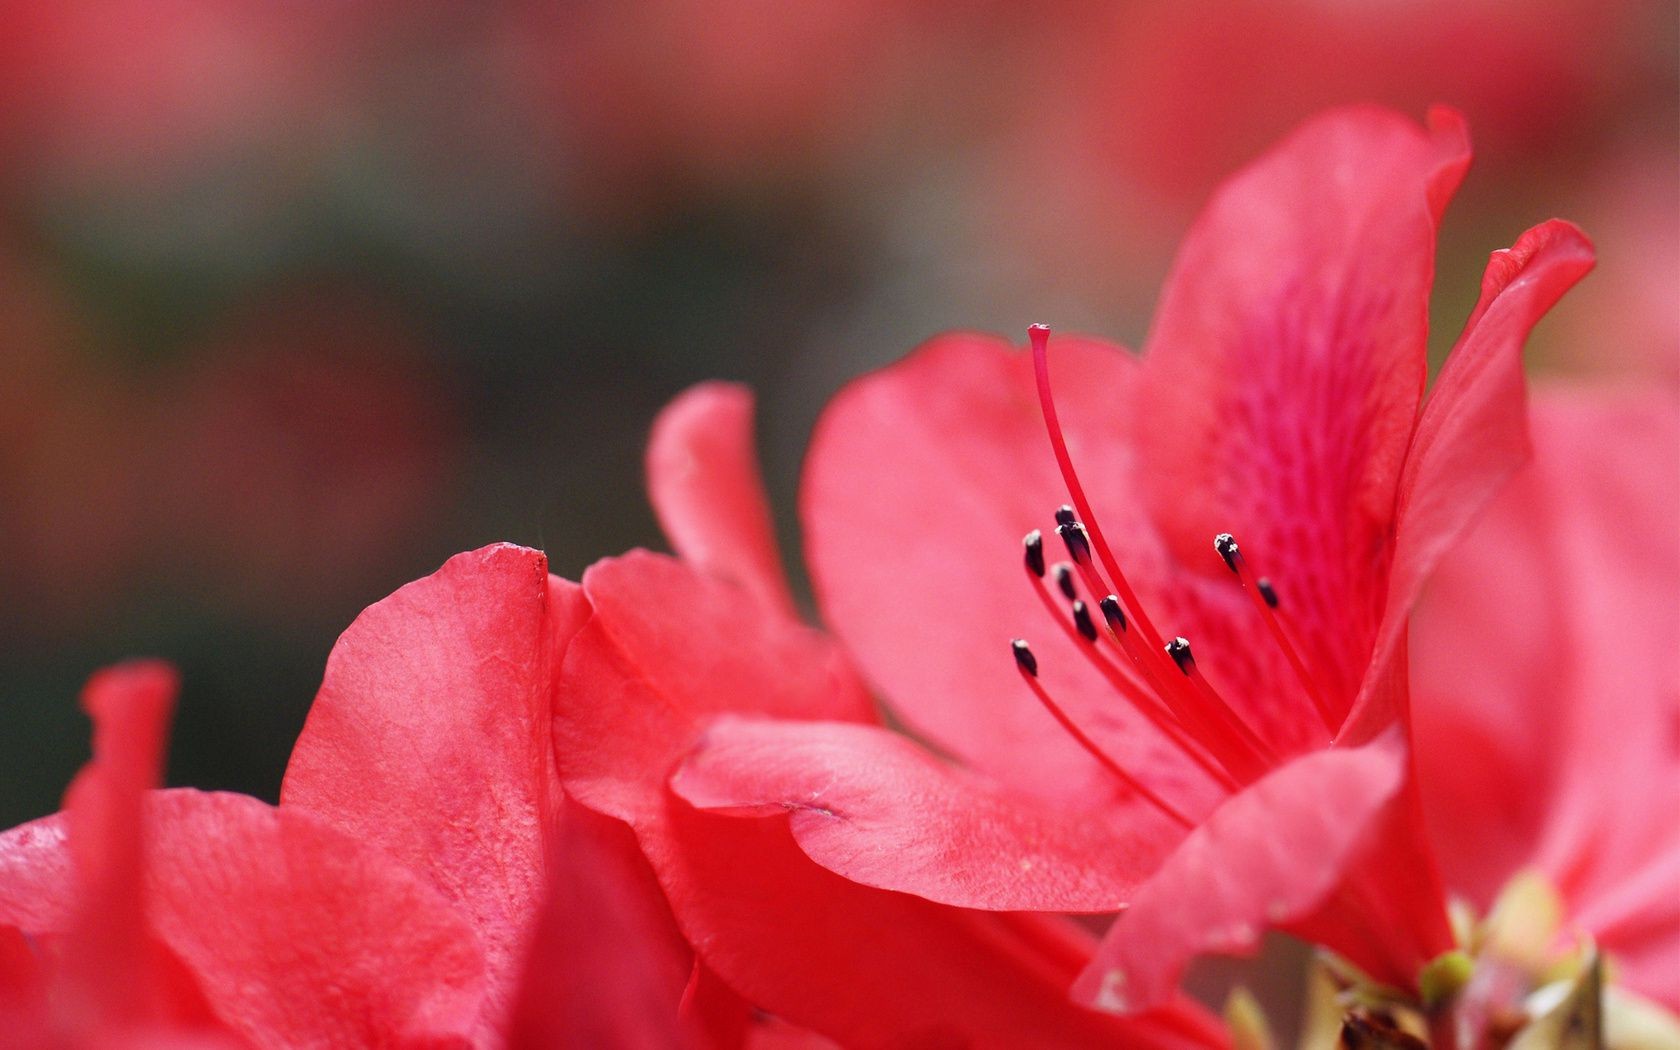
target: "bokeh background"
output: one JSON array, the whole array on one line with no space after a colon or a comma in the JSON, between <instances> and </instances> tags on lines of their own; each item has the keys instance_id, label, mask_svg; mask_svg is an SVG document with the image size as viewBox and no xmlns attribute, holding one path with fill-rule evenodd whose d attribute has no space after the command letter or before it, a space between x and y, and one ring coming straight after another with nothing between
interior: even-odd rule
<instances>
[{"instance_id":1,"label":"bokeh background","mask_svg":"<svg viewBox=\"0 0 1680 1050\"><path fill-rule=\"evenodd\" d=\"M1578 220L1599 242L1600 270L1541 327L1531 357L1539 373L1680 389L1680 33L1672 0L1183 0L1170 4L1113 0L567 0L103 0L0 3L0 827L51 811L88 749L75 693L91 669L131 654L169 657L185 674L169 780L272 797L334 639L360 608L461 550L502 538L544 547L559 573L659 537L641 494L641 445L656 408L685 385L711 376L746 380L760 392L762 453L789 547L798 542L790 507L807 432L823 402L844 382L951 326L1019 333L1036 320L1139 344L1174 245L1215 181L1322 105L1376 100L1420 115L1436 101L1469 115L1478 159L1443 235L1436 307L1438 353L1468 313L1486 253L1552 214Z\"/></svg>"}]
</instances>

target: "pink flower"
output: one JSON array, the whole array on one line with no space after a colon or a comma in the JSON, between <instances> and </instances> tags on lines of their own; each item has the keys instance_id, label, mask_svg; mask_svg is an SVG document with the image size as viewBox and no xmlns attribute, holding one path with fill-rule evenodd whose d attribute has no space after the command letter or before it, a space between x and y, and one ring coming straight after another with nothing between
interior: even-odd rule
<instances>
[{"instance_id":1,"label":"pink flower","mask_svg":"<svg viewBox=\"0 0 1680 1050\"><path fill-rule=\"evenodd\" d=\"M1462 121L1438 110L1425 129L1386 111L1350 108L1312 121L1221 189L1181 250L1142 360L1092 339L1057 340L1058 398L1050 398L1046 332L1036 332L1031 358L985 336L947 335L841 393L817 427L801 495L809 558L822 612L901 719L958 763L944 762L889 731L831 715L827 725L734 716L714 721L672 783L695 806L743 815L788 814L791 832L809 857L852 880L971 909L1126 912L1076 986L1082 999L1132 1012L1166 1002L1186 962L1201 951L1248 952L1267 926L1281 926L1333 948L1377 980L1415 990L1420 969L1454 943L1408 775L1404 633L1408 610L1433 564L1528 453L1520 349L1530 326L1592 263L1590 246L1568 223L1543 223L1491 258L1478 305L1426 403L1426 314L1437 221L1469 160ZM742 504L695 455L698 483L672 480L669 418L654 439L655 497L678 550L773 596L767 548L738 529ZM1068 498L1056 521L1069 542L1068 606L1037 573L1031 538L1024 580L1019 537ZM722 392L704 389L670 413L728 417ZM1030 631L1035 638L1017 676L1000 660L1002 640ZM1215 552L1216 533L1241 539Z\"/></svg>"}]
</instances>

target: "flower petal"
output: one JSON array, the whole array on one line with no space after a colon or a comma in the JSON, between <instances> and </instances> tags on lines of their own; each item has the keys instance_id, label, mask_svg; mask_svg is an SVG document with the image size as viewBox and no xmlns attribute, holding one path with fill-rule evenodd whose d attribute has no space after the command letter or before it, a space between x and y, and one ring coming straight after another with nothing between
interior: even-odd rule
<instances>
[{"instance_id":1,"label":"flower petal","mask_svg":"<svg viewBox=\"0 0 1680 1050\"><path fill-rule=\"evenodd\" d=\"M1426 378L1427 315L1437 222L1469 161L1463 120L1446 110L1433 112L1427 130L1394 112L1367 107L1333 111L1309 122L1220 188L1180 249L1149 337L1144 360L1146 390L1132 416L1149 510L1179 558L1214 575L1225 570L1205 553L1216 532L1233 532L1257 571L1272 578L1290 623L1331 703L1346 711L1361 681L1381 608L1395 489Z\"/></svg>"},{"instance_id":2,"label":"flower petal","mask_svg":"<svg viewBox=\"0 0 1680 1050\"><path fill-rule=\"evenodd\" d=\"M173 790L153 794L148 809L147 917L156 934L192 971L217 1015L260 1046L393 1045L463 1045L475 1025L485 990L484 960L470 924L429 885L371 846L323 824L306 812L270 806L243 795Z\"/></svg>"},{"instance_id":3,"label":"flower petal","mask_svg":"<svg viewBox=\"0 0 1680 1050\"><path fill-rule=\"evenodd\" d=\"M771 516L753 444L753 397L748 387L710 381L691 388L667 405L654 424L645 460L649 495L666 535L682 559L748 589L781 612L792 614L793 604L777 548Z\"/></svg>"},{"instance_id":4,"label":"flower petal","mask_svg":"<svg viewBox=\"0 0 1680 1050\"><path fill-rule=\"evenodd\" d=\"M1481 297L1430 394L1406 460L1397 495L1395 552L1386 601L1365 690L1343 730L1343 739L1357 743L1381 733L1395 716L1382 691L1376 689L1403 642L1409 613L1434 566L1530 454L1521 350L1532 327L1593 265L1592 247L1581 232L1566 222L1552 220L1525 232L1511 249L1494 252L1484 276Z\"/></svg>"},{"instance_id":5,"label":"flower petal","mask_svg":"<svg viewBox=\"0 0 1680 1050\"><path fill-rule=\"evenodd\" d=\"M1266 928L1309 917L1337 889L1360 845L1368 839L1372 823L1401 785L1404 761L1400 749L1375 746L1361 749L1330 749L1294 760L1234 795L1181 844L1137 895L1104 940L1094 961L1084 970L1074 988L1075 997L1104 1009L1124 1013L1151 1008L1167 999L1191 959L1202 953L1253 954Z\"/></svg>"},{"instance_id":6,"label":"flower petal","mask_svg":"<svg viewBox=\"0 0 1680 1050\"><path fill-rule=\"evenodd\" d=\"M1153 871L1176 836L1159 813L1139 812L1140 826L1123 835L1108 832L1103 824L1033 804L982 778L942 763L903 736L882 728L844 723L792 722L724 716L714 721L670 782L675 793L699 808L759 815L787 813L794 837L812 860L854 881L960 907L1000 910L1105 912L1118 910L1140 881Z\"/></svg>"},{"instance_id":7,"label":"flower petal","mask_svg":"<svg viewBox=\"0 0 1680 1050\"><path fill-rule=\"evenodd\" d=\"M509 1046L532 1048L577 1046L678 1047L690 1045L679 1021L678 1006L692 967L692 952L677 929L657 883L628 826L573 804L565 806L549 862L549 894L525 964L524 976L509 1031Z\"/></svg>"},{"instance_id":8,"label":"flower petal","mask_svg":"<svg viewBox=\"0 0 1680 1050\"><path fill-rule=\"evenodd\" d=\"M561 798L553 766L550 726L557 660L588 608L576 586L549 578L541 552L503 544L456 556L433 575L408 585L364 611L334 646L322 686L292 755L282 790L282 807L300 809L387 852L421 874L471 917L486 951L493 991L485 1006L487 1024L505 1016L544 889L544 838Z\"/></svg>"},{"instance_id":9,"label":"flower petal","mask_svg":"<svg viewBox=\"0 0 1680 1050\"><path fill-rule=\"evenodd\" d=\"M638 551L593 565L583 576L583 590L594 611L566 654L553 729L567 792L593 809L633 823L664 808L667 778L693 745L708 717L726 711L794 718L873 721L873 706L846 669L839 650L823 635L769 609L750 592L669 557Z\"/></svg>"},{"instance_id":10,"label":"flower petal","mask_svg":"<svg viewBox=\"0 0 1680 1050\"><path fill-rule=\"evenodd\" d=\"M1010 786L1091 812L1123 798L1123 789L1049 716L1020 681L1007 647L1010 637L1027 636L1033 644L1047 688L1110 757L1184 806L1201 809L1218 797L1205 779L1087 663L1087 656L1050 618L1022 568L1021 537L1036 525L1049 532L1053 510L1069 498L1045 436L1029 357L994 337L955 333L929 341L901 362L848 385L825 410L814 435L800 495L810 566L821 610L898 715L941 748ZM1150 586L1181 575L1164 553L1135 498L1133 457L1121 423L1135 385L1136 363L1125 351L1100 342L1057 336L1053 349L1058 375L1077 379L1060 387L1058 406L1070 446L1108 533L1150 608L1209 623L1203 609L1248 611L1245 599L1224 579L1194 595Z\"/></svg>"},{"instance_id":11,"label":"flower petal","mask_svg":"<svg viewBox=\"0 0 1680 1050\"><path fill-rule=\"evenodd\" d=\"M853 883L812 863L798 848L781 820L741 820L696 812L674 798L665 819L643 824L638 837L660 877L684 930L716 971L754 1003L849 1046L959 1045L980 1048L1118 1045L1140 1048L1220 1045L1217 1029L1194 1007L1181 1003L1137 1020L1106 1019L1069 1003L1065 992L1078 966L1038 945L1022 928L1022 917L958 910Z\"/></svg>"}]
</instances>

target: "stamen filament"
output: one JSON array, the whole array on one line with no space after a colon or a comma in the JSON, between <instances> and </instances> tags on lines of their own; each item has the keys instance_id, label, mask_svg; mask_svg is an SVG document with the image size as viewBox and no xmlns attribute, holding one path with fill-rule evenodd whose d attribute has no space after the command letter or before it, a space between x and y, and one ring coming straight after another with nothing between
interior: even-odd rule
<instances>
[{"instance_id":1,"label":"stamen filament","mask_svg":"<svg viewBox=\"0 0 1680 1050\"><path fill-rule=\"evenodd\" d=\"M1161 637L1143 611L1141 605L1103 537L1090 504L1071 462L1055 408L1050 386L1047 356L1050 327L1036 323L1028 328L1039 401L1056 460L1079 520L1085 524L1098 557L1114 583L1113 589L1124 601L1151 648L1162 644Z\"/></svg>"},{"instance_id":2,"label":"stamen filament","mask_svg":"<svg viewBox=\"0 0 1680 1050\"><path fill-rule=\"evenodd\" d=\"M1083 631L1062 616L1057 603L1042 580L1034 577L1031 581L1040 600L1049 614L1116 691L1132 704L1144 717L1222 788L1235 792L1241 785L1208 755L1196 739L1177 721L1169 710L1143 687L1126 676L1120 667L1107 660L1091 644L1081 644L1084 640ZM1108 632L1104 632L1110 645L1118 647L1120 643Z\"/></svg>"},{"instance_id":3,"label":"stamen filament","mask_svg":"<svg viewBox=\"0 0 1680 1050\"><path fill-rule=\"evenodd\" d=\"M1278 763L1277 755L1229 706L1199 671L1187 639L1176 637L1163 648L1203 702L1204 710L1212 716L1212 723L1204 723L1212 732L1217 733L1227 749L1236 757L1241 768L1233 768L1232 772L1246 783L1257 779ZM1226 761L1227 768L1231 768L1231 761Z\"/></svg>"},{"instance_id":4,"label":"stamen filament","mask_svg":"<svg viewBox=\"0 0 1680 1050\"><path fill-rule=\"evenodd\" d=\"M1012 643L1016 656L1017 667L1023 680L1044 708L1054 717L1064 730L1106 770L1138 795L1145 799L1187 831L1194 829L1194 822L1130 774L1097 746L1050 696L1037 678L1037 665L1023 641L1017 640ZM1023 660L1023 651L1028 659Z\"/></svg>"},{"instance_id":5,"label":"stamen filament","mask_svg":"<svg viewBox=\"0 0 1680 1050\"><path fill-rule=\"evenodd\" d=\"M1268 581L1255 575L1238 543L1229 533L1221 533L1215 540L1215 548L1239 581L1298 677L1320 716L1327 731L1333 735L1338 727L1338 721L1328 699L1322 691L1274 611L1277 603L1276 594Z\"/></svg>"}]
</instances>

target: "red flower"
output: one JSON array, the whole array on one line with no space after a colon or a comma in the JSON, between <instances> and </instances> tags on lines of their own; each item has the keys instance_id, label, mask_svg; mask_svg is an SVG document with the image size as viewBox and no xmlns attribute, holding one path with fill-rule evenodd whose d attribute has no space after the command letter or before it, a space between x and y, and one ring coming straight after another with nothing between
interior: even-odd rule
<instances>
[{"instance_id":1,"label":"red flower","mask_svg":"<svg viewBox=\"0 0 1680 1050\"><path fill-rule=\"evenodd\" d=\"M1680 1013L1680 845L1674 820L1680 811L1680 664L1680 550L1673 531L1680 516L1680 414L1671 400L1575 395L1545 397L1535 406L1537 458L1497 499L1475 531L1444 560L1414 627L1415 728L1421 795L1448 887L1485 914L1511 880L1525 872L1545 878L1560 895L1559 944L1539 928L1539 958L1504 961L1550 966L1576 936L1588 934L1609 957L1618 982Z\"/></svg>"},{"instance_id":2,"label":"red flower","mask_svg":"<svg viewBox=\"0 0 1680 1050\"><path fill-rule=\"evenodd\" d=\"M823 612L902 719L968 768L957 771L877 727L717 720L673 782L691 803L734 813L792 812L792 834L811 858L856 881L972 908L1109 912L1131 903L1076 991L1103 1006L1133 1011L1164 1002L1193 954L1252 949L1264 927L1281 925L1333 947L1379 980L1415 988L1419 967L1453 946L1441 889L1406 786L1404 632L1408 609L1434 562L1527 453L1520 348L1530 326L1592 263L1586 239L1561 221L1540 225L1491 259L1480 301L1427 403L1423 403L1427 306L1437 219L1469 162L1462 122L1438 110L1426 130L1385 111L1353 108L1317 118L1221 189L1183 247L1142 360L1090 339L1059 340L1060 399L1051 403L1042 331L1031 359L985 336L945 335L837 397L815 435L801 498L813 574ZM1019 536L1072 494L1058 520L1069 541L1071 612L1034 571L1021 580ZM673 540L751 580L764 562L722 542L695 545L693 521L676 521ZM1018 655L1020 679L999 662L1001 639L1033 630L1037 657ZM1215 554L1214 534L1230 531L1242 544ZM720 698L718 711L748 709L738 695ZM1041 405L1057 455L1043 449ZM1188 646L1162 647L1175 631L1196 643ZM664 500L668 523L683 505Z\"/></svg>"}]
</instances>

